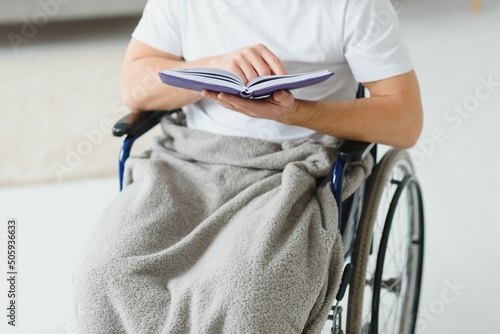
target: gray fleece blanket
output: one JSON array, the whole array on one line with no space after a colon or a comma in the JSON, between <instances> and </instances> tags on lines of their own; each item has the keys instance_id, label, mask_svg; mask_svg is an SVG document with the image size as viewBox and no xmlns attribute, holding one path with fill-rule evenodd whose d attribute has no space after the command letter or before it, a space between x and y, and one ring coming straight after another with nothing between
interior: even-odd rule
<instances>
[{"instance_id":1,"label":"gray fleece blanket","mask_svg":"<svg viewBox=\"0 0 500 334\"><path fill-rule=\"evenodd\" d=\"M329 187L329 175L334 159L335 141L331 140L320 143L309 140L279 144L248 138L221 136L193 130L164 119L162 123L164 135L154 141L152 149L140 157L132 157L127 161L124 189L103 214L90 238L74 277L74 289L80 332L96 334L125 333L143 334L164 333L320 333L339 285L343 261L342 240L337 228L337 208ZM346 174L343 197L349 196L369 173L373 161L367 160L362 163L351 165Z\"/></svg>"}]
</instances>

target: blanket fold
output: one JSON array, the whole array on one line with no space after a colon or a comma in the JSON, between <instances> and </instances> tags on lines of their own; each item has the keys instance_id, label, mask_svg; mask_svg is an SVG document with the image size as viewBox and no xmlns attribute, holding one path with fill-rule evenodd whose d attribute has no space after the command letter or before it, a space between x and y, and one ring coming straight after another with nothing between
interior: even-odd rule
<instances>
[{"instance_id":1,"label":"blanket fold","mask_svg":"<svg viewBox=\"0 0 500 334\"><path fill-rule=\"evenodd\" d=\"M320 333L339 284L343 262L342 242L337 227L337 209L329 187L329 174L334 161L335 141L330 139L320 143L309 140L280 144L249 138L222 136L189 129L168 118L162 121L164 134L153 142L152 149L139 157L131 157L127 162L124 189L112 204L105 210L88 242L74 279L75 297L81 333L197 333ZM349 196L369 173L373 161L369 158L361 163L351 165L346 173L343 197Z\"/></svg>"}]
</instances>

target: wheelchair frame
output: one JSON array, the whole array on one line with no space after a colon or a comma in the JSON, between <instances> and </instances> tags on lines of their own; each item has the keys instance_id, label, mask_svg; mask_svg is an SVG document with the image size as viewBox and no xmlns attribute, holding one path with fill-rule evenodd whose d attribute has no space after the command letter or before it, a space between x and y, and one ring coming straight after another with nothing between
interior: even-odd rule
<instances>
[{"instance_id":1,"label":"wheelchair frame","mask_svg":"<svg viewBox=\"0 0 500 334\"><path fill-rule=\"evenodd\" d=\"M380 292L385 285L383 277L385 253L390 236L391 226L403 193L408 192L412 202L408 205L416 207L411 224L416 224L417 236L411 240L410 246L417 244L416 259L412 263L415 277L411 277L410 295L412 300L402 306L406 312L397 333L414 333L418 309L423 263L423 207L420 187L411 167L411 171L400 180L388 179L387 170L377 171L348 199L342 203L342 188L344 176L348 163L359 162L371 153L376 162L377 144L352 141L345 141L337 150L337 158L332 170L331 189L337 203L339 215L338 225L342 235L344 246L344 258L346 263L340 287L336 297L336 302L328 319L333 321L331 332L336 334L343 333L342 314L343 309L340 304L349 285L357 287L349 291L347 319L347 332L378 334ZM118 121L113 128L113 135L118 137L126 135L119 157L119 185L122 190L125 163L130 154L132 146L137 139L159 123L162 117L183 111L178 109L169 111L153 111L127 115ZM382 224L383 230L381 248L374 249L374 229L377 225L373 212L377 214L380 203L380 183L384 181L396 184L397 188L392 195L387 216ZM401 161L411 161L405 151L393 150L392 155L387 163L391 169ZM370 283L367 278L368 257L374 255L377 260L375 278L370 278ZM370 306L363 293L367 286L371 286L373 293ZM368 304L371 319L364 323L362 317ZM364 88L360 84L356 97L364 98ZM365 201L371 206L370 211L363 206ZM376 176L382 173L383 180ZM373 183L379 183L374 189ZM370 183L370 178L376 180Z\"/></svg>"}]
</instances>

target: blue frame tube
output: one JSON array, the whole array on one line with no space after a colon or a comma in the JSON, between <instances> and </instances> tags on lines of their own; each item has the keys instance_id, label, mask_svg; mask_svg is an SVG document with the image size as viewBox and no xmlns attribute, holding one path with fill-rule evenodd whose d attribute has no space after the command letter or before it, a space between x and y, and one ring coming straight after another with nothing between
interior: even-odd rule
<instances>
[{"instance_id":1,"label":"blue frame tube","mask_svg":"<svg viewBox=\"0 0 500 334\"><path fill-rule=\"evenodd\" d=\"M132 136L128 135L125 139L122 146L119 157L119 183L120 191L122 190L123 186L123 180L125 165L125 163L129 156L131 151L132 146L137 137L138 136Z\"/></svg>"},{"instance_id":2,"label":"blue frame tube","mask_svg":"<svg viewBox=\"0 0 500 334\"><path fill-rule=\"evenodd\" d=\"M342 231L342 192L343 180L345 173L346 161L341 159L337 159L334 165L332 174L331 189L336 201L338 209L338 225L339 231Z\"/></svg>"}]
</instances>

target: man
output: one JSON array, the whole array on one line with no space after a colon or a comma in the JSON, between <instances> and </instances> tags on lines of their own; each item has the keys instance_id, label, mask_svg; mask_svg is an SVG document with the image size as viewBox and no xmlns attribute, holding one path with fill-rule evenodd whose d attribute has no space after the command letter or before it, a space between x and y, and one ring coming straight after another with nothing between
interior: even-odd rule
<instances>
[{"instance_id":1,"label":"man","mask_svg":"<svg viewBox=\"0 0 500 334\"><path fill-rule=\"evenodd\" d=\"M387 0L258 0L252 1L150 0L125 54L122 85L124 100L134 112L185 107L187 127L163 123L165 137L158 139L149 153L128 162L125 189L104 214L90 242L76 280L76 294L81 329L85 333L105 332L110 333L256 333L319 332L339 283L343 252L336 224L336 208L329 192L327 176L332 164L332 146L326 144L332 137L374 142L404 148L414 145L422 128L422 110L417 79L401 36L395 11ZM187 67L212 67L230 70L248 81L260 75L296 73L326 68L336 74L323 83L293 91L278 91L265 100L247 100L227 94L208 91L197 92L166 86L150 74L161 70ZM370 91L370 98L354 100L358 81ZM353 169L359 180L366 176L370 166L368 162Z\"/></svg>"},{"instance_id":2,"label":"man","mask_svg":"<svg viewBox=\"0 0 500 334\"><path fill-rule=\"evenodd\" d=\"M123 94L128 105L135 111L176 108L192 104L188 110L188 127L225 134L256 136L239 130L273 123L267 120L281 122L272 139L279 142L283 133L294 132L293 139L311 135L312 131L300 130L289 126L302 127L341 138L380 143L402 148L413 147L422 129L422 109L417 79L401 36L396 14L388 1L313 1L309 3L303 1L263 3L237 1L181 4L174 1L150 1L126 52L123 70ZM247 101L223 94L219 96L206 92L206 96L221 106L203 99L199 93L166 86L156 78L157 83L145 96L135 97L131 92L149 73L146 69L170 69L188 67L214 67L227 69L238 74L247 81L259 75L293 73L325 68L335 73L334 77L317 87L306 88L293 95L286 92L278 92L267 101ZM354 100L355 82L361 82L370 92L370 99ZM246 117L232 115L222 106L257 119L252 121Z\"/></svg>"}]
</instances>

